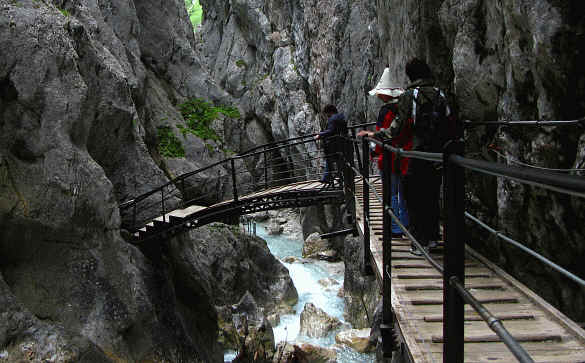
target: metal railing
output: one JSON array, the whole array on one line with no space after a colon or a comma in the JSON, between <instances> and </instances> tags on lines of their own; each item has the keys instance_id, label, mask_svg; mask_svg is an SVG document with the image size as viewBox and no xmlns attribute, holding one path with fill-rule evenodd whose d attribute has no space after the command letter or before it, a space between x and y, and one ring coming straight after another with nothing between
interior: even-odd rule
<instances>
[{"instance_id":1,"label":"metal railing","mask_svg":"<svg viewBox=\"0 0 585 363\"><path fill-rule=\"evenodd\" d=\"M394 348L394 338L391 333L394 325L391 302L391 280L390 269L392 257L391 238L391 224L393 220L423 255L443 276L443 294L444 298L443 311L443 362L464 362L464 304L469 303L506 345L515 357L521 362L532 362L531 358L522 347L505 328L501 321L494 317L464 286L464 270L466 231L465 220L467 219L524 251L584 287L585 281L535 252L490 227L465 211L465 169L494 176L512 179L518 182L580 197L585 197L585 180L580 177L516 167L478 160L463 158L463 141L453 140L445 146L443 153L432 153L408 151L391 146L388 140L381 141L373 138L363 137L362 142L361 166L359 170L353 167L353 171L363 176L364 256L362 263L370 270L369 202L371 189L383 206L383 274L382 289L383 319L381 328L384 353L388 355ZM390 192L391 152L398 156L443 163L443 203L446 211L443 265L439 264L423 247L400 221L391 209ZM369 142L382 146L384 155L383 178L383 197L376 193L369 179ZM567 123L573 124L582 120Z\"/></svg>"},{"instance_id":2,"label":"metal railing","mask_svg":"<svg viewBox=\"0 0 585 363\"><path fill-rule=\"evenodd\" d=\"M153 190L120 204L123 228L135 232L150 222L169 222L173 215L169 212L195 205L208 206L230 200L235 204L244 196L266 190L278 186L313 180L320 180L322 176L322 167L327 161L337 160L338 154L334 152L325 155L325 147L319 148L312 135L303 136L275 142L257 147L251 150L182 175ZM331 170L332 178L342 180L340 168ZM324 189L340 188L340 185L324 185ZM219 214L230 214L225 211Z\"/></svg>"}]
</instances>

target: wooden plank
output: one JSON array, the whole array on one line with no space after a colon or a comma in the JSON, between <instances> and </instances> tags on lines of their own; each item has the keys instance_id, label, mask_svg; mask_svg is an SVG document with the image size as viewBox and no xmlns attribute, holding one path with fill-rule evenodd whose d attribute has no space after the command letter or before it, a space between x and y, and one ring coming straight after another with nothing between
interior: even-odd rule
<instances>
[{"instance_id":1,"label":"wooden plank","mask_svg":"<svg viewBox=\"0 0 585 363\"><path fill-rule=\"evenodd\" d=\"M481 262L504 280L514 286L523 294L535 304L548 313L550 317L570 331L581 343L585 345L585 330L571 320L543 299L517 280L500 268L472 249L467 245L465 251Z\"/></svg>"},{"instance_id":2,"label":"wooden plank","mask_svg":"<svg viewBox=\"0 0 585 363\"><path fill-rule=\"evenodd\" d=\"M443 288L442 284L411 284L403 287L406 291L427 290L442 290ZM466 284L466 288L474 290L480 289L487 290L499 290L504 288L504 285L501 283L495 283L491 282L486 284Z\"/></svg>"},{"instance_id":3,"label":"wooden plank","mask_svg":"<svg viewBox=\"0 0 585 363\"><path fill-rule=\"evenodd\" d=\"M505 313L495 314L496 318L503 321L508 320L522 320L535 319L535 315L527 313ZM429 315L425 315L423 319L426 322L443 322L443 314L431 314ZM477 314L472 315L467 313L464 317L465 321L483 321L482 317Z\"/></svg>"},{"instance_id":4,"label":"wooden plank","mask_svg":"<svg viewBox=\"0 0 585 363\"><path fill-rule=\"evenodd\" d=\"M440 298L436 298L434 299L429 297L425 298L411 298L405 301L405 303L410 303L414 305L443 305L443 297ZM477 299L480 303L484 304L491 303L503 304L510 303L510 304L517 303L519 300L515 297L507 297L489 298L485 298Z\"/></svg>"},{"instance_id":5,"label":"wooden plank","mask_svg":"<svg viewBox=\"0 0 585 363\"><path fill-rule=\"evenodd\" d=\"M585 362L585 352L573 343L553 342L524 342L521 345L536 362L546 362L550 363L555 362ZM491 362L502 363L517 362L517 360L503 342L484 342L482 343L465 343L464 363L480 363ZM442 344L434 344L427 344L427 346L432 353L428 356L429 361L442 362ZM551 343L554 345L554 350L546 349L551 347Z\"/></svg>"},{"instance_id":6,"label":"wooden plank","mask_svg":"<svg viewBox=\"0 0 585 363\"><path fill-rule=\"evenodd\" d=\"M392 276L401 279L422 279L431 278L442 279L442 275L440 273L418 272L413 272L409 273L400 273ZM464 278L488 278L492 276L491 274L481 273L466 273Z\"/></svg>"},{"instance_id":7,"label":"wooden plank","mask_svg":"<svg viewBox=\"0 0 585 363\"><path fill-rule=\"evenodd\" d=\"M559 334L541 334L535 333L533 334L518 334L514 335L514 339L518 342L535 342L556 341L560 341L563 337ZM464 343L494 342L498 342L502 340L495 334L471 335L465 335L464 339ZM432 343L443 343L444 341L442 335L437 335L432 337Z\"/></svg>"}]
</instances>

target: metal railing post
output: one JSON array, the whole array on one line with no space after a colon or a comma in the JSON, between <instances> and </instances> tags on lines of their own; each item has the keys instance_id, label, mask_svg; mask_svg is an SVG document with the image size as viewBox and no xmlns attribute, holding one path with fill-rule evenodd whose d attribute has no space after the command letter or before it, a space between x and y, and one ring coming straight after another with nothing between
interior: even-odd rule
<instances>
[{"instance_id":1,"label":"metal railing post","mask_svg":"<svg viewBox=\"0 0 585 363\"><path fill-rule=\"evenodd\" d=\"M459 141L452 141L445 147L443 156L444 176L444 193L446 212L446 237L444 251L444 262L443 291L444 300L443 307L443 363L462 363L464 359L464 300L455 287L451 280L459 281L464 287L465 237L464 203L465 187L464 172L463 168L450 161L451 155L463 155L463 143Z\"/></svg>"},{"instance_id":2,"label":"metal railing post","mask_svg":"<svg viewBox=\"0 0 585 363\"><path fill-rule=\"evenodd\" d=\"M391 178L392 168L391 164L392 156L390 151L383 147L383 173L382 177L383 189L383 261L382 312L382 323L380 327L381 331L383 352L384 357L391 357L393 349L395 351L393 331L394 322L392 310L391 291L391 271L392 249L392 219L389 213L391 206ZM385 139L382 146L387 144Z\"/></svg>"},{"instance_id":3,"label":"metal railing post","mask_svg":"<svg viewBox=\"0 0 585 363\"><path fill-rule=\"evenodd\" d=\"M369 186L368 182L369 178L369 151L368 138L364 137L362 143L363 170L362 174L363 178L363 250L363 273L368 275L372 274L371 260L370 241L369 211Z\"/></svg>"},{"instance_id":4,"label":"metal railing post","mask_svg":"<svg viewBox=\"0 0 585 363\"><path fill-rule=\"evenodd\" d=\"M344 187L344 191L346 202L346 207L350 214L349 218L352 219L347 223L354 226L354 236L357 236L356 216L355 183L355 173L353 167L353 155L351 147L353 142L352 140L347 140L346 145L344 152L344 175L345 182Z\"/></svg>"},{"instance_id":5,"label":"metal railing post","mask_svg":"<svg viewBox=\"0 0 585 363\"><path fill-rule=\"evenodd\" d=\"M238 200L237 183L236 176L235 161L232 157L230 160L231 164L232 179L233 187L233 200L237 202Z\"/></svg>"},{"instance_id":6,"label":"metal railing post","mask_svg":"<svg viewBox=\"0 0 585 363\"><path fill-rule=\"evenodd\" d=\"M355 148L356 157L358 164L358 170L362 170L362 161L360 157L359 148L356 142L352 141L355 140L356 140L356 130L357 129L353 128L351 130L352 135L352 139L353 139L351 142L352 143L354 148Z\"/></svg>"}]
</instances>

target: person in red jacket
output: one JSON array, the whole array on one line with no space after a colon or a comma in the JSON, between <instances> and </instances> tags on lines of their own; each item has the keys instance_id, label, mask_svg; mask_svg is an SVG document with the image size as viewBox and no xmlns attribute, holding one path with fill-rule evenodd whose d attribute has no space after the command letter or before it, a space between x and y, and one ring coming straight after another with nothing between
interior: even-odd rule
<instances>
[{"instance_id":1,"label":"person in red jacket","mask_svg":"<svg viewBox=\"0 0 585 363\"><path fill-rule=\"evenodd\" d=\"M385 103L380 109L376 124L376 132L388 129L398 112L397 103L400 96L404 91L403 89L392 85L390 78L390 69L386 67L376 87L368 93L372 96L376 96ZM396 155L392 153L391 193L392 197L392 209L394 213L399 219L401 224L408 228L409 220L405 200L403 193L403 185L400 177L405 175L408 168L408 158L402 158L399 166ZM408 150L412 145L412 133L405 129L403 133L392 140L391 145L397 147L401 147ZM383 169L383 151L381 146L376 145L373 153L376 160L377 158L377 166L381 173ZM403 237L401 228L393 220L392 225L392 238L399 238ZM361 131L357 136L362 136L366 135L373 136L373 133L368 131Z\"/></svg>"}]
</instances>

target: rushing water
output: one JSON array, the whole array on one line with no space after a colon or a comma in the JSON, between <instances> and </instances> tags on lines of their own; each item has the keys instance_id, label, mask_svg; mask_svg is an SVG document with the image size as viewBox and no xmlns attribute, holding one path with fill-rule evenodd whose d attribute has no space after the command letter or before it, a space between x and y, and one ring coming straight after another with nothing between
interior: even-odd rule
<instances>
[{"instance_id":1,"label":"rushing water","mask_svg":"<svg viewBox=\"0 0 585 363\"><path fill-rule=\"evenodd\" d=\"M310 338L299 334L300 328L300 315L306 303L310 302L330 315L339 319L343 324L342 330L351 328L349 324L345 322L343 315L344 309L344 298L337 296L339 291L343 287L344 269L343 263L328 263L323 261L309 260L302 262L287 263L281 260L287 257L292 256L302 259L302 250L303 242L301 238L290 237L286 235L269 235L266 231L266 224L259 223L257 227L257 235L266 240L271 253L282 261L288 270L299 295L299 300L294 308L296 313L291 315L281 315L280 324L274 327L274 333L276 344L285 340L291 343L308 343L324 347L331 347L335 342L335 334L341 330L332 332L324 338ZM374 356L362 354L345 347L338 350L338 362L374 362ZM324 286L318 282L327 278L332 284L328 286Z\"/></svg>"}]
</instances>

